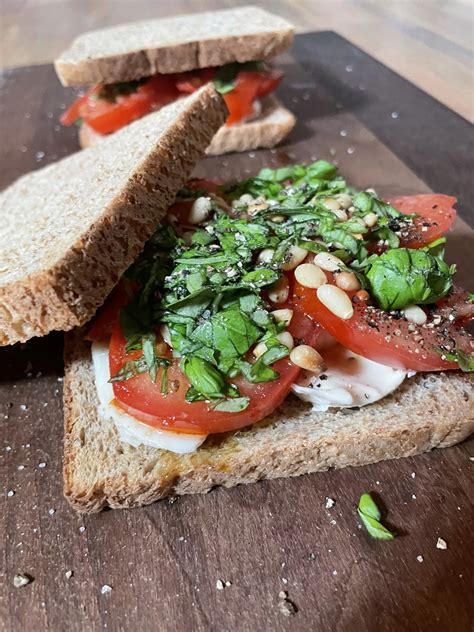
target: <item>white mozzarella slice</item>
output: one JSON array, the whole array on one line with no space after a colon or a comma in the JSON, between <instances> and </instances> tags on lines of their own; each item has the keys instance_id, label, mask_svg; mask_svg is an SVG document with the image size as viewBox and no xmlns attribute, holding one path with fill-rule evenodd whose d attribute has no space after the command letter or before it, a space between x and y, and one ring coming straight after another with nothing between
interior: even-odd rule
<instances>
[{"instance_id":1,"label":"white mozzarella slice","mask_svg":"<svg viewBox=\"0 0 474 632\"><path fill-rule=\"evenodd\" d=\"M328 367L321 376L307 374L300 379L299 383L291 385L293 393L303 400L313 404L313 410L323 412L331 408L360 407L377 401L388 395L398 388L407 375L405 371L393 368L374 362L352 352L339 344L335 344L320 351Z\"/></svg>"},{"instance_id":2,"label":"white mozzarella slice","mask_svg":"<svg viewBox=\"0 0 474 632\"><path fill-rule=\"evenodd\" d=\"M92 356L95 375L95 381L100 407L100 412L103 417L114 421L119 435L120 441L136 447L144 445L167 450L181 454L195 451L205 440L208 435L195 435L165 431L148 426L122 411L112 403L114 399L113 385L109 382L110 377L108 344L94 342L92 346Z\"/></svg>"}]
</instances>

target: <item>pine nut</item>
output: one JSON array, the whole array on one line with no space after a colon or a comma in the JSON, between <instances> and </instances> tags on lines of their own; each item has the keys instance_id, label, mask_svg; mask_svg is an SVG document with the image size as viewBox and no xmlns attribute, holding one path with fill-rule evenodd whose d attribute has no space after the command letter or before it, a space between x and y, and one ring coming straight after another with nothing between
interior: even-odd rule
<instances>
[{"instance_id":1,"label":"pine nut","mask_svg":"<svg viewBox=\"0 0 474 632\"><path fill-rule=\"evenodd\" d=\"M340 266L344 264L341 259L330 253L325 252L321 252L316 255L314 259L314 263L319 266L322 270L329 271L333 272L340 269Z\"/></svg>"},{"instance_id":2,"label":"pine nut","mask_svg":"<svg viewBox=\"0 0 474 632\"><path fill-rule=\"evenodd\" d=\"M275 310L271 312L271 313L273 317L277 323L283 322L288 326L290 323L293 316L293 310L289 309L278 309L280 310Z\"/></svg>"},{"instance_id":3,"label":"pine nut","mask_svg":"<svg viewBox=\"0 0 474 632\"><path fill-rule=\"evenodd\" d=\"M372 227L376 224L378 220L378 216L375 212L370 212L363 217L364 222L367 227Z\"/></svg>"},{"instance_id":4,"label":"pine nut","mask_svg":"<svg viewBox=\"0 0 474 632\"><path fill-rule=\"evenodd\" d=\"M265 202L259 202L261 203L256 203L250 204L247 208L247 212L249 215L253 215L258 213L260 211L265 210L269 207L268 206Z\"/></svg>"},{"instance_id":5,"label":"pine nut","mask_svg":"<svg viewBox=\"0 0 474 632\"><path fill-rule=\"evenodd\" d=\"M360 233L352 233L353 237L358 240L363 240L363 235Z\"/></svg>"},{"instance_id":6,"label":"pine nut","mask_svg":"<svg viewBox=\"0 0 474 632\"><path fill-rule=\"evenodd\" d=\"M325 368L325 364L321 354L313 348L307 345L299 345L292 350L290 354L290 360L296 365L306 370L317 373L321 373Z\"/></svg>"},{"instance_id":7,"label":"pine nut","mask_svg":"<svg viewBox=\"0 0 474 632\"><path fill-rule=\"evenodd\" d=\"M268 292L268 296L270 301L277 304L286 302L288 298L289 294L289 282L286 276L283 276L273 284L270 288Z\"/></svg>"},{"instance_id":8,"label":"pine nut","mask_svg":"<svg viewBox=\"0 0 474 632\"><path fill-rule=\"evenodd\" d=\"M271 263L272 260L274 255L274 250L269 248L268 248L261 250L256 260L260 263Z\"/></svg>"},{"instance_id":9,"label":"pine nut","mask_svg":"<svg viewBox=\"0 0 474 632\"><path fill-rule=\"evenodd\" d=\"M275 223L283 223L285 220L286 219L284 215L274 215L268 217L269 220Z\"/></svg>"},{"instance_id":10,"label":"pine nut","mask_svg":"<svg viewBox=\"0 0 474 632\"><path fill-rule=\"evenodd\" d=\"M209 197L198 197L193 203L190 211L188 219L188 223L194 225L199 224L206 220L209 216L212 208L211 201Z\"/></svg>"},{"instance_id":11,"label":"pine nut","mask_svg":"<svg viewBox=\"0 0 474 632\"><path fill-rule=\"evenodd\" d=\"M286 271L292 270L302 263L308 254L307 250L296 245L292 245L287 254L287 261L282 265L282 269Z\"/></svg>"},{"instance_id":12,"label":"pine nut","mask_svg":"<svg viewBox=\"0 0 474 632\"><path fill-rule=\"evenodd\" d=\"M343 210L335 210L331 212L333 212L339 222L342 222L347 221L348 217L347 213Z\"/></svg>"},{"instance_id":13,"label":"pine nut","mask_svg":"<svg viewBox=\"0 0 474 632\"><path fill-rule=\"evenodd\" d=\"M351 300L346 292L334 285L326 284L317 289L317 297L333 314L344 320L351 318L354 312Z\"/></svg>"},{"instance_id":14,"label":"pine nut","mask_svg":"<svg viewBox=\"0 0 474 632\"><path fill-rule=\"evenodd\" d=\"M253 203L254 202L254 198L249 194L243 194L239 199L239 203L242 205L248 205Z\"/></svg>"},{"instance_id":15,"label":"pine nut","mask_svg":"<svg viewBox=\"0 0 474 632\"><path fill-rule=\"evenodd\" d=\"M276 337L282 345L286 346L290 351L294 348L294 340L292 335L289 332L285 331L280 333ZM263 342L259 342L255 347L253 351L253 355L258 358L264 354L268 350L267 345Z\"/></svg>"},{"instance_id":16,"label":"pine nut","mask_svg":"<svg viewBox=\"0 0 474 632\"><path fill-rule=\"evenodd\" d=\"M328 197L330 198L327 198L322 201L322 205L327 209L331 211L335 211L340 209L341 207L339 203L336 199L332 198Z\"/></svg>"},{"instance_id":17,"label":"pine nut","mask_svg":"<svg viewBox=\"0 0 474 632\"><path fill-rule=\"evenodd\" d=\"M357 291L361 289L361 286L355 274L351 272L345 272L338 273L335 279L336 285L340 288L345 291Z\"/></svg>"},{"instance_id":18,"label":"pine nut","mask_svg":"<svg viewBox=\"0 0 474 632\"><path fill-rule=\"evenodd\" d=\"M337 194L336 199L339 203L340 207L343 209L347 209L351 207L352 203L352 198L349 194L342 193L338 195Z\"/></svg>"},{"instance_id":19,"label":"pine nut","mask_svg":"<svg viewBox=\"0 0 474 632\"><path fill-rule=\"evenodd\" d=\"M426 324L427 320L427 316L423 309L416 305L409 305L402 310L404 317L409 321L418 325Z\"/></svg>"},{"instance_id":20,"label":"pine nut","mask_svg":"<svg viewBox=\"0 0 474 632\"><path fill-rule=\"evenodd\" d=\"M325 274L321 268L314 264L306 263L307 264L302 264L297 267L294 272L297 282L306 287L315 289L328 282Z\"/></svg>"}]
</instances>

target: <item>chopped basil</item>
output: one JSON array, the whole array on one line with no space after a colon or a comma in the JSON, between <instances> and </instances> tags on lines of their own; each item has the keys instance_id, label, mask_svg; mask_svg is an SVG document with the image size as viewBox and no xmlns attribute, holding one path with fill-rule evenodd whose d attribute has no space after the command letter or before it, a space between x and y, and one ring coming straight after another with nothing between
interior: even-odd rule
<instances>
[{"instance_id":1,"label":"chopped basil","mask_svg":"<svg viewBox=\"0 0 474 632\"><path fill-rule=\"evenodd\" d=\"M219 67L216 72L216 75L213 81L216 90L222 94L226 94L234 89L237 76L241 71L253 71L262 69L264 65L262 62L256 61L249 61L251 62L240 63L236 62Z\"/></svg>"},{"instance_id":2,"label":"chopped basil","mask_svg":"<svg viewBox=\"0 0 474 632\"><path fill-rule=\"evenodd\" d=\"M393 540L396 536L380 523L381 514L377 506L372 497L369 493L363 493L360 498L357 511L370 536L375 539L384 540Z\"/></svg>"},{"instance_id":3,"label":"chopped basil","mask_svg":"<svg viewBox=\"0 0 474 632\"><path fill-rule=\"evenodd\" d=\"M142 351L142 357L127 362L113 380L126 379L147 371L153 381L157 381L162 367L161 390L167 392L167 359L158 356L157 333L164 323L169 329L173 358L180 358L180 364L191 384L186 396L188 402L206 400L215 410L238 412L249 404L231 382L239 376L251 383L260 383L279 379L277 362L290 353L277 337L278 333L285 330L285 323L277 323L270 312L274 309L266 300L265 290L281 277L291 247L297 245L311 252L332 252L344 262L344 269L355 273L363 288L369 290L382 309L397 309L412 303L429 303L444 295L450 289L453 270L443 262L443 238L418 251L399 248L396 221L404 215L369 192L358 192L348 186L331 163L320 159L309 165L291 165L273 169L265 168L255 177L219 188L226 203L220 204L218 196L211 196L211 216L192 233L191 242L180 237L181 227L159 226L141 254L124 276L135 289L134 301L121 310L120 321L127 351ZM239 70L250 66L232 64L219 70L216 80L224 93L231 88ZM327 199L338 200L339 193L353 201L349 217L344 219L328 208ZM208 195L206 190L183 188L177 196L181 201ZM266 351L256 361L249 358L253 345L266 344ZM362 221L368 212L376 213L379 219L372 229ZM368 254L374 241L388 250L380 256ZM457 352L458 363L466 367L471 366L471 359ZM259 253L265 249L273 250L269 260L259 261ZM258 205L250 214L247 207L255 200Z\"/></svg>"},{"instance_id":4,"label":"chopped basil","mask_svg":"<svg viewBox=\"0 0 474 632\"><path fill-rule=\"evenodd\" d=\"M440 256L434 257L424 250L416 249L399 248L390 250L379 256L369 257L366 275L369 285L369 291L382 309L387 310L401 309L411 304L429 304L446 295L452 286L452 275L454 270L447 265Z\"/></svg>"}]
</instances>

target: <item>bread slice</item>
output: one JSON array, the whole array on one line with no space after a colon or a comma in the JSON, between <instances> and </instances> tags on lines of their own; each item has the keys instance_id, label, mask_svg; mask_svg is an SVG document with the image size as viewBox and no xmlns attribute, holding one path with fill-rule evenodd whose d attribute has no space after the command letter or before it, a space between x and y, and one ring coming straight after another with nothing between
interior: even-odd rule
<instances>
[{"instance_id":1,"label":"bread slice","mask_svg":"<svg viewBox=\"0 0 474 632\"><path fill-rule=\"evenodd\" d=\"M232 62L269 59L283 52L291 46L294 33L293 26L285 20L253 5L238 8L131 23L86 33L78 37L72 44L55 62L55 68L61 83L65 86L123 82L159 73L172 73L207 67L219 66Z\"/></svg>"},{"instance_id":2,"label":"bread slice","mask_svg":"<svg viewBox=\"0 0 474 632\"><path fill-rule=\"evenodd\" d=\"M216 132L227 116L223 99L209 84L196 93L126 127L99 144L21 178L3 192L0 200L0 346L46 334L53 330L68 330L87 321L95 313L124 271L135 259Z\"/></svg>"},{"instance_id":3,"label":"bread slice","mask_svg":"<svg viewBox=\"0 0 474 632\"><path fill-rule=\"evenodd\" d=\"M261 148L270 148L276 146L288 135L295 125L296 120L293 114L282 105L276 97L272 95L266 98L263 103L263 109L261 115L255 120L231 126L223 126L218 130L206 152L210 155L220 155L225 153L246 151ZM83 148L96 144L107 137L97 132L84 122L79 129L79 144Z\"/></svg>"},{"instance_id":4,"label":"bread slice","mask_svg":"<svg viewBox=\"0 0 474 632\"><path fill-rule=\"evenodd\" d=\"M168 496L206 492L217 485L229 487L258 480L292 476L351 465L362 465L382 460L414 455L436 448L450 446L462 440L474 431L473 376L456 372L424 374L408 379L395 393L379 402L358 410L343 410L325 413L313 413L309 405L291 397L267 419L242 430L211 436L194 454L182 455L143 446L136 448L120 443L113 421L100 418L90 350L80 329L66 335L64 397L65 426L64 461L64 492L71 505L80 512L96 512L107 506L114 508L126 508L148 504Z\"/></svg>"}]
</instances>

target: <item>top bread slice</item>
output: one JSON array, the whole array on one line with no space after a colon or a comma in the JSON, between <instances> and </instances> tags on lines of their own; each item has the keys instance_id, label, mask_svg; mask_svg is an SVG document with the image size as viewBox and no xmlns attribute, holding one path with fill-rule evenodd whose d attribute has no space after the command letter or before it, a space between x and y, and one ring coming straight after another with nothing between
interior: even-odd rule
<instances>
[{"instance_id":1,"label":"top bread slice","mask_svg":"<svg viewBox=\"0 0 474 632\"><path fill-rule=\"evenodd\" d=\"M331 468L372 463L382 460L414 455L433 449L453 445L474 432L474 414L473 375L457 372L419 374L406 380L395 392L381 401L359 409L344 409L322 413L312 412L311 406L291 396L265 420L241 430L209 436L205 443L193 453L181 455L164 450L143 446L135 447L121 443L113 419L101 417L89 344L84 341L81 329L66 335L64 397L65 436L64 441L64 493L75 510L86 513L96 512L107 506L114 508L126 508L148 504L168 496L206 492L216 485L230 487L263 479L294 476Z\"/></svg>"},{"instance_id":2,"label":"top bread slice","mask_svg":"<svg viewBox=\"0 0 474 632\"><path fill-rule=\"evenodd\" d=\"M127 267L134 261L217 131L224 121L227 111L221 97L210 84L197 92L127 126L98 145L79 152L19 179L0 194L0 346L47 334L53 330L68 330L89 320L103 302Z\"/></svg>"},{"instance_id":3,"label":"top bread slice","mask_svg":"<svg viewBox=\"0 0 474 632\"><path fill-rule=\"evenodd\" d=\"M157 73L172 73L208 67L222 66L227 63L269 59L287 50L291 45L294 33L292 25L285 20L257 7L245 6L240 8L186 15L126 24L86 33L75 39L70 47L54 62L57 74L63 86L84 85L98 83L113 83L134 80Z\"/></svg>"}]
</instances>

